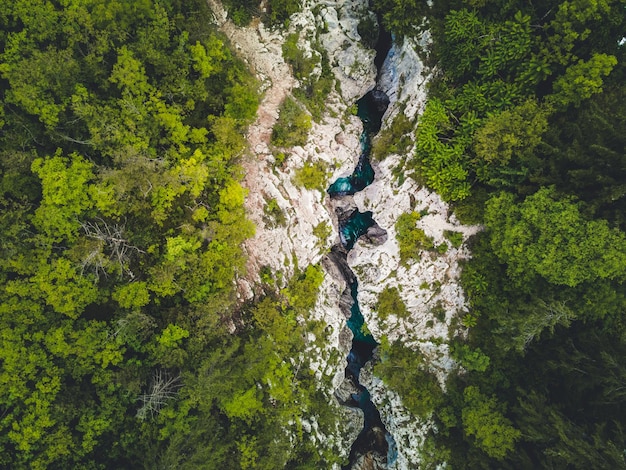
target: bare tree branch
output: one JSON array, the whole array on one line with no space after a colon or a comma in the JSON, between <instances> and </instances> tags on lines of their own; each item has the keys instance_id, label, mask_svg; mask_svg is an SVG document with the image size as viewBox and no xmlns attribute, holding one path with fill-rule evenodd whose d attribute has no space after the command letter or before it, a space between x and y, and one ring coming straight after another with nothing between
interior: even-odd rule
<instances>
[{"instance_id":1,"label":"bare tree branch","mask_svg":"<svg viewBox=\"0 0 626 470\"><path fill-rule=\"evenodd\" d=\"M149 393L142 395L139 399L143 403L137 412L136 416L142 420L146 420L149 414L152 419L158 414L167 401L175 397L182 386L179 375L173 377L167 372L160 369L155 371Z\"/></svg>"},{"instance_id":2,"label":"bare tree branch","mask_svg":"<svg viewBox=\"0 0 626 470\"><path fill-rule=\"evenodd\" d=\"M128 267L130 259L130 252L134 252L143 254L146 252L131 244L124 236L124 226L117 224L110 224L99 218L99 222L82 222L81 226L86 235L91 238L102 241L106 246L110 252L109 256L110 260L119 265L121 274L127 274L132 280L135 276Z\"/></svg>"}]
</instances>

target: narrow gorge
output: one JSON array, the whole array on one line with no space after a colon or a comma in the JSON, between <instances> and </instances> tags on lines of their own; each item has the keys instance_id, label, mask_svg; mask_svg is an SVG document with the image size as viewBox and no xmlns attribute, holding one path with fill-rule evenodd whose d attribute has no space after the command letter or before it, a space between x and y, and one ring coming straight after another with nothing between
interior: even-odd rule
<instances>
[{"instance_id":1,"label":"narrow gorge","mask_svg":"<svg viewBox=\"0 0 626 470\"><path fill-rule=\"evenodd\" d=\"M411 147L372 163L369 158L373 135L388 132L395 117L402 113L414 124L425 103L425 86L430 76L416 52L423 46L409 39L396 43L383 34L377 51L366 45L358 30L364 17L376 22L376 17L362 0L313 3L292 17L288 31L267 29L261 22L250 27L236 27L221 13L215 19L260 81L264 94L257 118L247 136L252 154L244 163L247 213L257 226L256 234L245 243L248 276L239 279L239 295L246 300L262 294L260 272L273 272L287 280L308 265L321 265L324 275L317 303L308 320L327 325L322 333L308 333L305 349L298 360L310 360L310 367L336 419L334 430L321 432L315 411L302 425L317 446L333 449L338 459L350 469L372 468L406 470L419 467L421 447L433 424L427 419L418 419L404 405L399 395L374 374L372 357L378 341L398 342L427 356L428 365L442 384L451 365L446 340L451 319L464 308L464 296L458 284L458 261L468 255L466 247L452 247L444 236L444 231L462 232L465 239L476 229L460 225L440 198L417 184L410 176L399 180L393 172L412 151ZM295 37L304 56L327 60L336 83L325 101L325 112L321 120L313 122L305 145L276 149L270 142L271 130L279 115L280 102L288 95L297 96L302 85L291 73L281 51L287 37ZM397 220L408 211L424 214L417 226L437 243L450 247L445 254L425 252L405 263L401 262L396 230ZM408 312L403 318L388 310L378 314L377 304L382 291L395 288ZM326 168L325 186L309 189L298 183L298 173L307 168ZM282 224L268 223L263 213L269 202L285 216ZM433 308L445 309L445 316L432 317ZM328 235L315 234L321 226L328 228Z\"/></svg>"},{"instance_id":2,"label":"narrow gorge","mask_svg":"<svg viewBox=\"0 0 626 470\"><path fill-rule=\"evenodd\" d=\"M547 2L473 0L0 0L0 469L349 470L484 469L626 469L626 236L626 36L625 0L551 0Z\"/></svg>"},{"instance_id":3,"label":"narrow gorge","mask_svg":"<svg viewBox=\"0 0 626 470\"><path fill-rule=\"evenodd\" d=\"M374 337L369 333L358 304L358 281L347 264L347 253L351 250L358 239L363 236L373 243L384 243L387 239L387 232L378 226L372 216L372 212L360 213L353 205L352 195L361 190L373 182L375 175L369 159L371 148L371 137L380 130L382 117L390 101L384 92L374 89L357 102L358 115L363 123L363 130L360 141L361 146L359 160L354 171L350 176L337 179L327 190L338 218L340 244L333 247L331 254L334 262L341 267L347 286L344 296L349 298L347 304L351 302L347 324L353 335L352 346L348 355L344 382L335 393L338 400L342 405L359 408L364 414L364 426L350 450L349 463L344 469L361 468L366 461L368 468L378 468L382 469L395 462L397 452L394 438L386 429L378 410L372 401L368 390L359 381L361 369L372 359L374 350L378 344Z\"/></svg>"}]
</instances>

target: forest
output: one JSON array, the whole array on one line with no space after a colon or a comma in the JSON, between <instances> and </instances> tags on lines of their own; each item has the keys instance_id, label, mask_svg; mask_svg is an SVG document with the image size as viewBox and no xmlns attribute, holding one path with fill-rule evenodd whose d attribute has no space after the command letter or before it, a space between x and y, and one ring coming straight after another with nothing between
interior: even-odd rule
<instances>
[{"instance_id":1,"label":"forest","mask_svg":"<svg viewBox=\"0 0 626 470\"><path fill-rule=\"evenodd\" d=\"M584 0L534 2L486 0L435 0L431 6L417 0L379 0L374 3L387 27L398 36L420 37L427 29L433 37L430 49L423 52L435 72L424 114L418 118L414 153L406 159L404 171L445 197L461 221L482 224L485 229L471 241L472 259L463 267L462 280L470 308L459 321L468 335L450 338L451 349L461 368L449 377L445 394L431 385L418 357L399 345L387 345L388 363L379 365L379 373L400 392L417 415L434 417L438 427L429 444L424 469L446 461L451 468L608 468L626 468L626 371L623 360L626 349L626 219L626 144L625 7L624 1ZM404 369L393 369L396 358L402 358Z\"/></svg>"},{"instance_id":2,"label":"forest","mask_svg":"<svg viewBox=\"0 0 626 470\"><path fill-rule=\"evenodd\" d=\"M240 244L256 230L245 214L241 162L246 150L245 131L255 118L260 96L255 78L207 19L211 14L205 0L14 0L0 5L0 469L201 468L232 469L324 469L340 463L334 441L313 442L302 427L303 420L313 415L322 434L334 435L338 413L318 384L303 353L308 331L324 331L324 326L310 319L324 275L318 266L302 267L279 287L272 272L263 277L265 296L240 306L233 281L244 274L245 257ZM423 469L446 463L451 468L626 468L626 366L622 360L626 352L626 142L625 5L623 0L433 0L372 0L372 6L397 41L429 31L433 42L423 54L435 72L425 110L411 139L416 147L400 170L443 196L461 221L485 226L471 241L472 259L463 266L462 281L469 305L457 328L468 333L449 338L451 352L460 365L442 391L420 355L400 344L381 342L382 359L375 369L417 417L434 419L436 426L424 449ZM298 1L272 0L262 20L279 29L299 7ZM224 1L236 24L245 24L260 11L258 1ZM407 257L423 242L409 213L401 220ZM379 300L380 308L401 309L397 290L389 289ZM290 141L276 128L274 142Z\"/></svg>"},{"instance_id":3,"label":"forest","mask_svg":"<svg viewBox=\"0 0 626 470\"><path fill-rule=\"evenodd\" d=\"M337 453L303 438L301 417L315 411L321 431L335 426L328 398L320 393L301 354L306 332L317 325L303 320L314 305L322 275L317 266L303 267L282 289L267 285L268 296L253 304L237 307L233 280L243 273L245 260L240 244L256 230L244 214L240 161L245 149L244 129L254 120L259 100L256 81L207 20L211 14L204 0L19 0L0 3L0 391L0 468L22 469L187 468L329 468Z\"/></svg>"}]
</instances>

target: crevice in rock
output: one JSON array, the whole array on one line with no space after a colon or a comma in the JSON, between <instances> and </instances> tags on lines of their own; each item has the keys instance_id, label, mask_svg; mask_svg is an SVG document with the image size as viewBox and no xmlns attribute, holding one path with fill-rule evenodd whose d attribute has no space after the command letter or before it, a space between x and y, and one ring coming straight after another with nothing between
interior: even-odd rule
<instances>
[{"instance_id":1,"label":"crevice in rock","mask_svg":"<svg viewBox=\"0 0 626 470\"><path fill-rule=\"evenodd\" d=\"M340 404L362 410L364 417L364 426L350 449L349 462L342 470L368 468L374 470L387 469L395 457L395 441L387 431L378 410L372 401L369 392L359 381L361 369L371 360L378 343L368 331L358 303L358 282L347 262L347 255L359 238L376 245L384 243L387 239L387 232L374 221L372 212L360 212L354 203L352 195L360 191L373 182L375 175L369 159L371 147L371 137L380 130L383 116L389 104L389 99L385 93L375 88L369 92L357 102L359 116L363 123L360 154L356 167L351 175L338 179L330 185L327 191L331 199L330 203L337 217L340 244L334 246L325 259L325 263L330 263L345 279L347 286L340 299L340 308L346 317L348 326L353 333L352 346L347 358L344 380L334 393ZM391 46L391 36L381 30L375 63L377 67L378 73Z\"/></svg>"}]
</instances>

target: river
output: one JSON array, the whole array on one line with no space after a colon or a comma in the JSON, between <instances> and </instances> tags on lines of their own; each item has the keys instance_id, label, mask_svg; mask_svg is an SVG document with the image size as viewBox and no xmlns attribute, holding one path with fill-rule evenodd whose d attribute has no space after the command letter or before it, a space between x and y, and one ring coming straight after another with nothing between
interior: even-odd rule
<instances>
[{"instance_id":1,"label":"river","mask_svg":"<svg viewBox=\"0 0 626 470\"><path fill-rule=\"evenodd\" d=\"M354 468L358 462L368 461L368 468L383 469L394 463L397 453L394 439L386 430L378 410L372 400L369 392L359 381L361 369L371 360L378 343L368 331L358 303L358 283L352 271L346 278L349 284L352 305L347 325L353 333L352 347L347 357L347 365L345 371L346 379L352 382L353 390L349 401L342 403L347 406L357 407L363 411L364 419L364 427L351 447L348 465L342 468L346 470ZM352 174L338 179L330 185L327 191L332 199L350 196L362 190L374 181L375 174L370 161L371 139L380 130L383 116L390 101L384 92L374 89L361 98L357 103L358 115L363 123L363 130L360 140L361 147L358 162ZM370 229L377 226L370 211L362 212L356 210L339 218L339 236L343 250L335 250L342 253L342 263L347 270L347 254L359 238L367 234ZM390 44L385 44L386 49L378 50L377 61L380 55L388 52Z\"/></svg>"}]
</instances>

